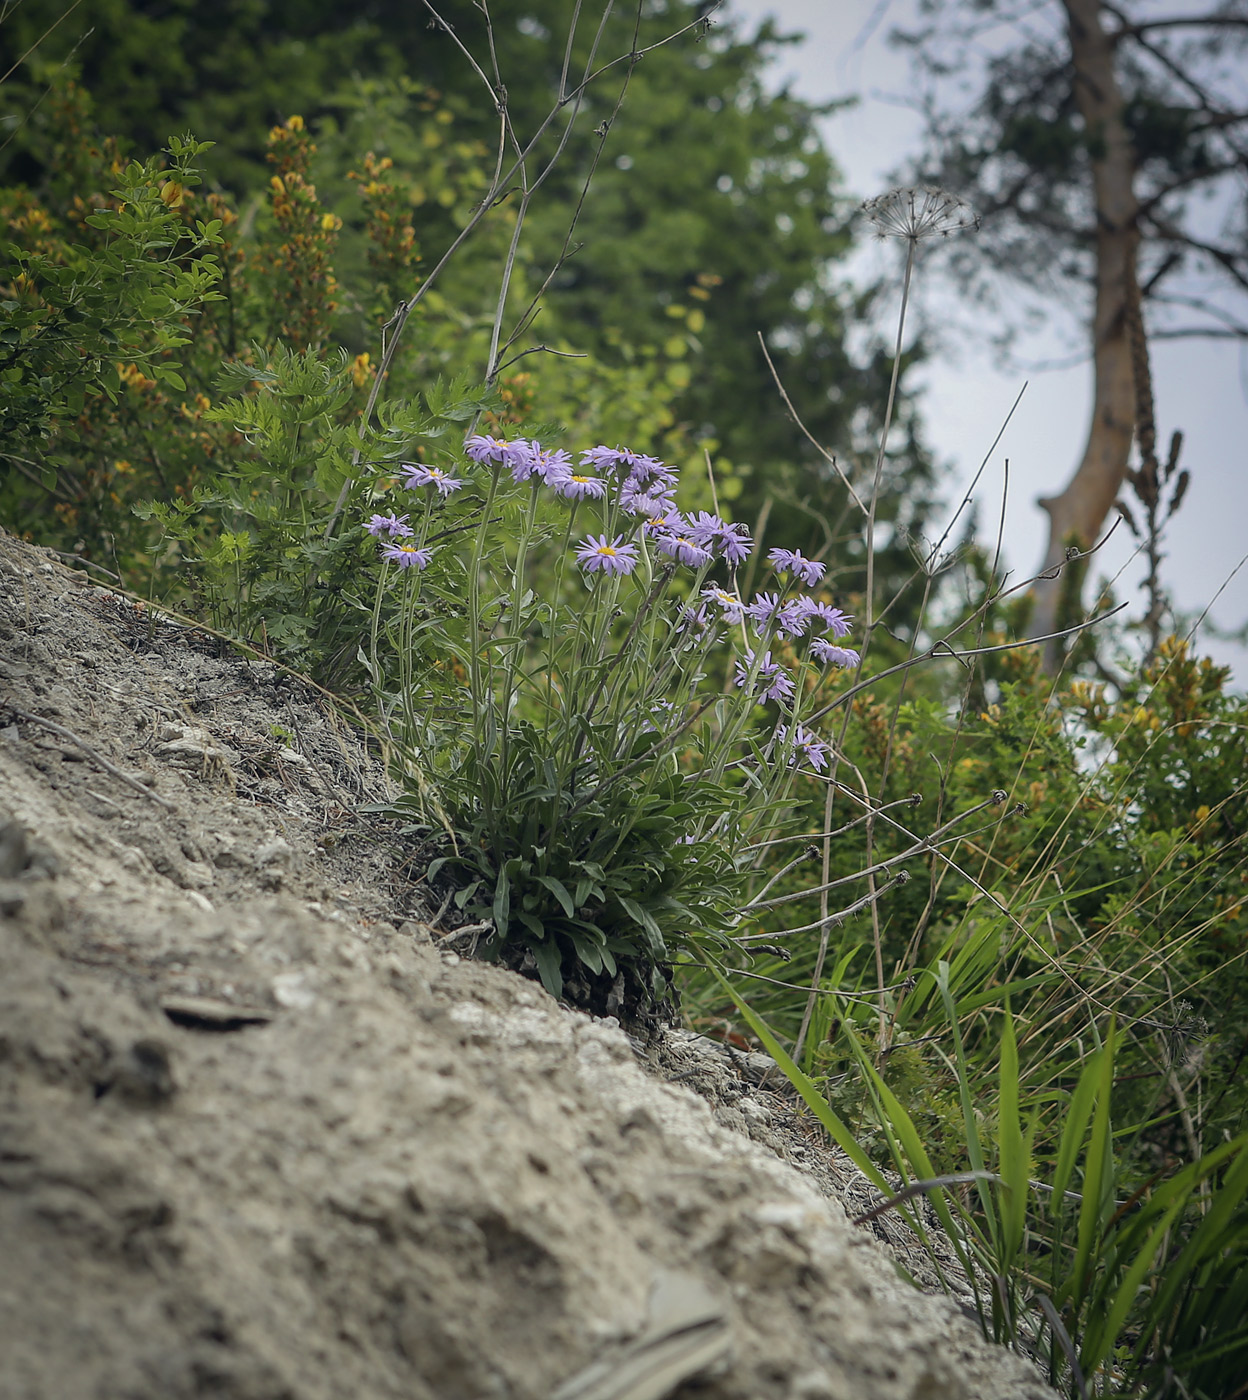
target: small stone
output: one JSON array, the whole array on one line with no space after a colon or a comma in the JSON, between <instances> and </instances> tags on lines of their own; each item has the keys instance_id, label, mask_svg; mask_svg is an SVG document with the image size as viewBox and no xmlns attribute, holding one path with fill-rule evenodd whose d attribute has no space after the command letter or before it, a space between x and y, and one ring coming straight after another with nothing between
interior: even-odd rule
<instances>
[{"instance_id":1,"label":"small stone","mask_svg":"<svg viewBox=\"0 0 1248 1400\"><path fill-rule=\"evenodd\" d=\"M295 1010L306 1010L313 1006L317 999L316 994L309 984L306 974L302 972L287 972L276 975L272 982L272 991L275 1001L284 1008Z\"/></svg>"},{"instance_id":2,"label":"small stone","mask_svg":"<svg viewBox=\"0 0 1248 1400\"><path fill-rule=\"evenodd\" d=\"M763 1105L747 1095L741 1101L739 1107L746 1117L761 1125L770 1124L772 1115L769 1110Z\"/></svg>"},{"instance_id":3,"label":"small stone","mask_svg":"<svg viewBox=\"0 0 1248 1400\"><path fill-rule=\"evenodd\" d=\"M788 1082L776 1061L771 1057L760 1052L751 1052L743 1055L743 1067L746 1079L752 1084L775 1087Z\"/></svg>"}]
</instances>

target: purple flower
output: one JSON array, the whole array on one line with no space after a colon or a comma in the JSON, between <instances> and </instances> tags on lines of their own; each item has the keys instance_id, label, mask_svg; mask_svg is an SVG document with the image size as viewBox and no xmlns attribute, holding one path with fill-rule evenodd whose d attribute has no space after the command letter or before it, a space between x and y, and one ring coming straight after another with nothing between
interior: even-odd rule
<instances>
[{"instance_id":1,"label":"purple flower","mask_svg":"<svg viewBox=\"0 0 1248 1400\"><path fill-rule=\"evenodd\" d=\"M517 480L527 479L535 469L530 465L535 455L541 452L540 444L520 438L509 440L481 435L474 435L466 440L464 448L466 455L479 464L491 463L501 466L510 466Z\"/></svg>"},{"instance_id":2,"label":"purple flower","mask_svg":"<svg viewBox=\"0 0 1248 1400\"><path fill-rule=\"evenodd\" d=\"M508 466L514 481L519 484L528 480L538 472L538 459L541 449L538 443L521 439L517 439L507 445L506 450L500 460L501 464Z\"/></svg>"},{"instance_id":3,"label":"purple flower","mask_svg":"<svg viewBox=\"0 0 1248 1400\"><path fill-rule=\"evenodd\" d=\"M711 619L704 604L699 604L696 608L689 606L681 607L677 615L676 630L681 633L694 632L701 634L707 631L711 624Z\"/></svg>"},{"instance_id":4,"label":"purple flower","mask_svg":"<svg viewBox=\"0 0 1248 1400\"><path fill-rule=\"evenodd\" d=\"M813 640L810 645L810 654L823 664L843 667L858 666L862 657L857 651L837 646L821 638Z\"/></svg>"},{"instance_id":5,"label":"purple flower","mask_svg":"<svg viewBox=\"0 0 1248 1400\"><path fill-rule=\"evenodd\" d=\"M729 565L734 567L748 559L753 543L748 533L747 527L734 525L733 529L737 532L730 536L725 536L721 543L722 555Z\"/></svg>"},{"instance_id":6,"label":"purple flower","mask_svg":"<svg viewBox=\"0 0 1248 1400\"><path fill-rule=\"evenodd\" d=\"M777 572L792 572L802 583L813 587L821 581L826 571L826 564L804 558L800 551L791 551L777 548L768 552L767 560Z\"/></svg>"},{"instance_id":7,"label":"purple flower","mask_svg":"<svg viewBox=\"0 0 1248 1400\"><path fill-rule=\"evenodd\" d=\"M576 547L576 560L587 573L599 571L614 575L630 575L637 563L637 547L618 536L610 543L604 534L597 538L589 537Z\"/></svg>"},{"instance_id":8,"label":"purple flower","mask_svg":"<svg viewBox=\"0 0 1248 1400\"><path fill-rule=\"evenodd\" d=\"M631 471L636 464L643 460L639 455L621 447L610 448L603 445L584 450L581 454L581 465L591 466L599 473L619 472L627 469Z\"/></svg>"},{"instance_id":9,"label":"purple flower","mask_svg":"<svg viewBox=\"0 0 1248 1400\"><path fill-rule=\"evenodd\" d=\"M652 536L660 534L684 534L688 533L686 521L681 513L673 509L668 509L662 513L649 518L646 523L645 528L646 533Z\"/></svg>"},{"instance_id":10,"label":"purple flower","mask_svg":"<svg viewBox=\"0 0 1248 1400\"><path fill-rule=\"evenodd\" d=\"M407 463L401 465L404 484L412 489L430 485L434 486L444 499L464 486L464 481L439 468Z\"/></svg>"},{"instance_id":11,"label":"purple flower","mask_svg":"<svg viewBox=\"0 0 1248 1400\"><path fill-rule=\"evenodd\" d=\"M655 543L660 552L684 565L697 568L710 563L712 558L711 553L697 544L691 537L663 531L656 534Z\"/></svg>"},{"instance_id":12,"label":"purple flower","mask_svg":"<svg viewBox=\"0 0 1248 1400\"><path fill-rule=\"evenodd\" d=\"M780 664L773 661L770 651L763 654L758 666L758 672L755 678L757 698L761 701L774 700L789 700L793 698L795 688L793 679ZM750 679L750 671L754 668L755 654L747 649L744 660L736 663L735 683L739 687L744 687Z\"/></svg>"},{"instance_id":13,"label":"purple flower","mask_svg":"<svg viewBox=\"0 0 1248 1400\"><path fill-rule=\"evenodd\" d=\"M795 729L790 764L795 765L803 759L819 773L827 768L832 747L800 724ZM776 731L777 742L782 748L786 746L788 737L787 727L781 724Z\"/></svg>"},{"instance_id":14,"label":"purple flower","mask_svg":"<svg viewBox=\"0 0 1248 1400\"><path fill-rule=\"evenodd\" d=\"M702 590L701 596L719 607L724 621L734 626L742 622L745 616L745 607L737 596L721 588L712 586Z\"/></svg>"},{"instance_id":15,"label":"purple flower","mask_svg":"<svg viewBox=\"0 0 1248 1400\"><path fill-rule=\"evenodd\" d=\"M659 459L646 455L632 454L632 458L626 484L633 491L653 491L657 489L663 492L674 491L677 480L677 473Z\"/></svg>"},{"instance_id":16,"label":"purple flower","mask_svg":"<svg viewBox=\"0 0 1248 1400\"><path fill-rule=\"evenodd\" d=\"M565 498L578 501L587 497L601 499L605 493L605 485L600 479L587 475L570 473L553 484L556 491Z\"/></svg>"},{"instance_id":17,"label":"purple flower","mask_svg":"<svg viewBox=\"0 0 1248 1400\"><path fill-rule=\"evenodd\" d=\"M570 455L566 451L560 450L542 449L538 443L534 442L529 444L530 450L524 476L519 475L520 467L514 462L512 466L513 477L518 481L530 478L534 475L539 475L546 486L557 488L572 475L572 463Z\"/></svg>"},{"instance_id":18,"label":"purple flower","mask_svg":"<svg viewBox=\"0 0 1248 1400\"><path fill-rule=\"evenodd\" d=\"M760 630L764 629L779 613L781 606L781 600L778 594L764 592L757 594L751 604L747 606L745 610L747 614Z\"/></svg>"},{"instance_id":19,"label":"purple flower","mask_svg":"<svg viewBox=\"0 0 1248 1400\"><path fill-rule=\"evenodd\" d=\"M413 531L409 524L407 515L397 516L392 512L388 514L374 514L364 527L373 537L379 537L384 533L393 538L411 537Z\"/></svg>"},{"instance_id":20,"label":"purple flower","mask_svg":"<svg viewBox=\"0 0 1248 1400\"><path fill-rule=\"evenodd\" d=\"M491 463L502 464L516 445L504 439L491 437L484 435L469 436L464 445L464 452L477 464Z\"/></svg>"},{"instance_id":21,"label":"purple flower","mask_svg":"<svg viewBox=\"0 0 1248 1400\"><path fill-rule=\"evenodd\" d=\"M734 567L748 558L752 544L747 527L741 524L726 522L716 515L705 511L699 511L690 523L690 530L697 542L704 547L720 554Z\"/></svg>"},{"instance_id":22,"label":"purple flower","mask_svg":"<svg viewBox=\"0 0 1248 1400\"><path fill-rule=\"evenodd\" d=\"M637 490L627 481L621 490L620 501L623 508L633 514L646 516L653 519L674 513L674 488L657 486L646 490Z\"/></svg>"},{"instance_id":23,"label":"purple flower","mask_svg":"<svg viewBox=\"0 0 1248 1400\"><path fill-rule=\"evenodd\" d=\"M804 635L810 618L809 600L802 596L791 600L783 605L776 615L777 629L785 636L795 638Z\"/></svg>"},{"instance_id":24,"label":"purple flower","mask_svg":"<svg viewBox=\"0 0 1248 1400\"><path fill-rule=\"evenodd\" d=\"M381 552L384 560L395 563L402 569L415 568L422 571L427 567L431 559L433 550L426 548L419 548L407 541L400 543L392 543L384 545Z\"/></svg>"},{"instance_id":25,"label":"purple flower","mask_svg":"<svg viewBox=\"0 0 1248 1400\"><path fill-rule=\"evenodd\" d=\"M823 623L825 632L829 632L834 636L840 638L849 634L852 617L827 603L804 600L808 616L812 620L817 618Z\"/></svg>"}]
</instances>

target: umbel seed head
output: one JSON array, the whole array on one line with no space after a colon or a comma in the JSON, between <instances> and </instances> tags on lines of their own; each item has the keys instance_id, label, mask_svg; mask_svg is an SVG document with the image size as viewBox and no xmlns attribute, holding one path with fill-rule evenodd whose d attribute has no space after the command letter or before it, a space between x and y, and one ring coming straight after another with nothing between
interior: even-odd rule
<instances>
[{"instance_id":1,"label":"umbel seed head","mask_svg":"<svg viewBox=\"0 0 1248 1400\"><path fill-rule=\"evenodd\" d=\"M864 202L861 208L876 229L878 238L897 237L913 243L935 236L945 237L968 228L979 228L979 218L964 200L943 190L932 187L911 187L896 189Z\"/></svg>"}]
</instances>

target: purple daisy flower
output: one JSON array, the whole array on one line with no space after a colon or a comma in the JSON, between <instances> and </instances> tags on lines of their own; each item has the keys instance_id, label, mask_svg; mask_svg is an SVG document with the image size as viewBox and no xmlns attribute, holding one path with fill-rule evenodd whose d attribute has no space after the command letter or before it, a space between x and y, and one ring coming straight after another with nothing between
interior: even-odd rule
<instances>
[{"instance_id":1,"label":"purple daisy flower","mask_svg":"<svg viewBox=\"0 0 1248 1400\"><path fill-rule=\"evenodd\" d=\"M374 514L364 527L373 537L380 537L383 533L392 538L410 537L414 533L408 522L408 515L398 516L392 512L388 514Z\"/></svg>"},{"instance_id":2,"label":"purple daisy flower","mask_svg":"<svg viewBox=\"0 0 1248 1400\"><path fill-rule=\"evenodd\" d=\"M586 498L601 499L605 493L605 484L601 479L583 474L570 473L553 484L558 494L568 499L578 501Z\"/></svg>"},{"instance_id":3,"label":"purple daisy flower","mask_svg":"<svg viewBox=\"0 0 1248 1400\"><path fill-rule=\"evenodd\" d=\"M626 485L634 491L652 491L657 488L663 491L670 491L675 489L677 478L676 472L661 460L647 455L633 454Z\"/></svg>"},{"instance_id":4,"label":"purple daisy flower","mask_svg":"<svg viewBox=\"0 0 1248 1400\"><path fill-rule=\"evenodd\" d=\"M646 490L637 490L627 481L621 490L620 501L623 508L633 514L647 516L651 519L674 512L674 488L656 486Z\"/></svg>"},{"instance_id":5,"label":"purple daisy flower","mask_svg":"<svg viewBox=\"0 0 1248 1400\"><path fill-rule=\"evenodd\" d=\"M745 618L745 607L737 596L721 588L713 586L702 590L701 596L709 602L713 603L719 607L724 621L733 626L740 624Z\"/></svg>"},{"instance_id":6,"label":"purple daisy flower","mask_svg":"<svg viewBox=\"0 0 1248 1400\"><path fill-rule=\"evenodd\" d=\"M837 646L821 638L813 640L810 645L810 653L817 660L826 665L834 665L840 667L859 666L861 658L857 651Z\"/></svg>"},{"instance_id":7,"label":"purple daisy flower","mask_svg":"<svg viewBox=\"0 0 1248 1400\"><path fill-rule=\"evenodd\" d=\"M796 638L804 635L810 619L809 600L803 597L791 600L783 605L776 615L777 629L785 636Z\"/></svg>"},{"instance_id":8,"label":"purple daisy flower","mask_svg":"<svg viewBox=\"0 0 1248 1400\"><path fill-rule=\"evenodd\" d=\"M464 486L466 482L439 468L416 464L403 463L401 467L403 484L412 489L430 485L434 486L444 499Z\"/></svg>"},{"instance_id":9,"label":"purple daisy flower","mask_svg":"<svg viewBox=\"0 0 1248 1400\"><path fill-rule=\"evenodd\" d=\"M818 772L823 772L828 766L831 749L830 745L799 724L795 729L793 741L793 751L789 761L794 767L803 759ZM779 725L776 731L777 742L782 748L787 745L788 733L786 725Z\"/></svg>"},{"instance_id":10,"label":"purple daisy flower","mask_svg":"<svg viewBox=\"0 0 1248 1400\"><path fill-rule=\"evenodd\" d=\"M611 448L603 445L584 450L581 454L581 464L592 467L598 472L605 473L631 471L641 458L630 450L618 446Z\"/></svg>"},{"instance_id":11,"label":"purple daisy flower","mask_svg":"<svg viewBox=\"0 0 1248 1400\"><path fill-rule=\"evenodd\" d=\"M823 623L824 630L839 638L848 635L853 615L846 615L840 610L827 603L807 600L806 605L810 619L817 619Z\"/></svg>"},{"instance_id":12,"label":"purple daisy flower","mask_svg":"<svg viewBox=\"0 0 1248 1400\"><path fill-rule=\"evenodd\" d=\"M576 560L587 573L599 571L614 575L630 575L637 563L637 545L625 542L621 535L609 543L605 534L596 538L590 537L580 543L576 549Z\"/></svg>"},{"instance_id":13,"label":"purple daisy flower","mask_svg":"<svg viewBox=\"0 0 1248 1400\"><path fill-rule=\"evenodd\" d=\"M695 539L703 546L721 555L734 567L748 558L752 543L747 526L725 521L717 515L700 510L693 519L690 527Z\"/></svg>"},{"instance_id":14,"label":"purple daisy flower","mask_svg":"<svg viewBox=\"0 0 1248 1400\"><path fill-rule=\"evenodd\" d=\"M793 679L780 664L773 661L769 650L762 655L755 681L757 687L756 696L760 701L775 700L792 700L795 688ZM747 649L744 660L736 662L735 685L743 688L749 680L755 661L755 654Z\"/></svg>"},{"instance_id":15,"label":"purple daisy flower","mask_svg":"<svg viewBox=\"0 0 1248 1400\"><path fill-rule=\"evenodd\" d=\"M823 563L805 558L800 551L792 551L778 548L770 550L767 556L768 561L777 572L792 572L804 585L814 586L822 580L827 566Z\"/></svg>"},{"instance_id":16,"label":"purple daisy flower","mask_svg":"<svg viewBox=\"0 0 1248 1400\"><path fill-rule=\"evenodd\" d=\"M655 543L660 552L686 566L697 568L710 563L712 558L710 551L701 547L689 536L662 531L655 535Z\"/></svg>"},{"instance_id":17,"label":"purple daisy flower","mask_svg":"<svg viewBox=\"0 0 1248 1400\"><path fill-rule=\"evenodd\" d=\"M538 475L547 486L556 488L572 474L572 459L566 451L560 450L543 449L535 442L530 444L529 469L526 474L526 479ZM513 464L513 475L518 480L523 479L516 475L517 467Z\"/></svg>"},{"instance_id":18,"label":"purple daisy flower","mask_svg":"<svg viewBox=\"0 0 1248 1400\"><path fill-rule=\"evenodd\" d=\"M667 509L661 513L650 517L647 521L645 527L646 532L651 535L662 534L688 534L687 522L682 514L674 509Z\"/></svg>"},{"instance_id":19,"label":"purple daisy flower","mask_svg":"<svg viewBox=\"0 0 1248 1400\"><path fill-rule=\"evenodd\" d=\"M779 613L781 606L781 600L778 594L765 592L757 594L751 604L747 606L745 610L747 614L760 630L764 629Z\"/></svg>"},{"instance_id":20,"label":"purple daisy flower","mask_svg":"<svg viewBox=\"0 0 1248 1400\"><path fill-rule=\"evenodd\" d=\"M433 550L426 548L420 548L406 541L401 543L391 543L383 546L381 553L384 560L397 564L401 569L416 568L423 571L431 560Z\"/></svg>"},{"instance_id":21,"label":"purple daisy flower","mask_svg":"<svg viewBox=\"0 0 1248 1400\"><path fill-rule=\"evenodd\" d=\"M700 634L705 633L711 624L711 619L705 604L700 604L695 607L687 606L681 607L677 615L676 630L681 633L694 632Z\"/></svg>"},{"instance_id":22,"label":"purple daisy flower","mask_svg":"<svg viewBox=\"0 0 1248 1400\"><path fill-rule=\"evenodd\" d=\"M723 545L723 556L733 568L748 559L752 546L752 542L748 536L726 539Z\"/></svg>"},{"instance_id":23,"label":"purple daisy flower","mask_svg":"<svg viewBox=\"0 0 1248 1400\"><path fill-rule=\"evenodd\" d=\"M479 464L491 463L500 464L506 461L515 444L504 439L478 434L470 437L465 441L464 448L465 453L470 459Z\"/></svg>"},{"instance_id":24,"label":"purple daisy flower","mask_svg":"<svg viewBox=\"0 0 1248 1400\"><path fill-rule=\"evenodd\" d=\"M528 480L539 471L539 456L542 450L537 442L521 439L517 439L509 444L500 461L509 468L513 479L517 484Z\"/></svg>"}]
</instances>

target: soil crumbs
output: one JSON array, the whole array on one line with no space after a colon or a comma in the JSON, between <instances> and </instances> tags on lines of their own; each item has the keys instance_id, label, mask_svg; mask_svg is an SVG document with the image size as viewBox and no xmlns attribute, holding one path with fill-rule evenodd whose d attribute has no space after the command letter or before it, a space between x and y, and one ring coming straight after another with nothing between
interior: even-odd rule
<instances>
[{"instance_id":1,"label":"soil crumbs","mask_svg":"<svg viewBox=\"0 0 1248 1400\"><path fill-rule=\"evenodd\" d=\"M613 1022L566 1010L520 975L460 958L360 808L392 796L383 766L315 691L268 664L225 655L210 637L158 619L34 548L0 535L0 1389L6 1400L544 1400L1040 1400L1053 1394L1025 1360L987 1342L956 1300L923 1293L897 1276L896 1259L925 1278L909 1232L893 1212L860 1230L847 1222L876 1202L868 1184L797 1115L761 1056L741 1056L679 1030L641 1046Z\"/></svg>"}]
</instances>

